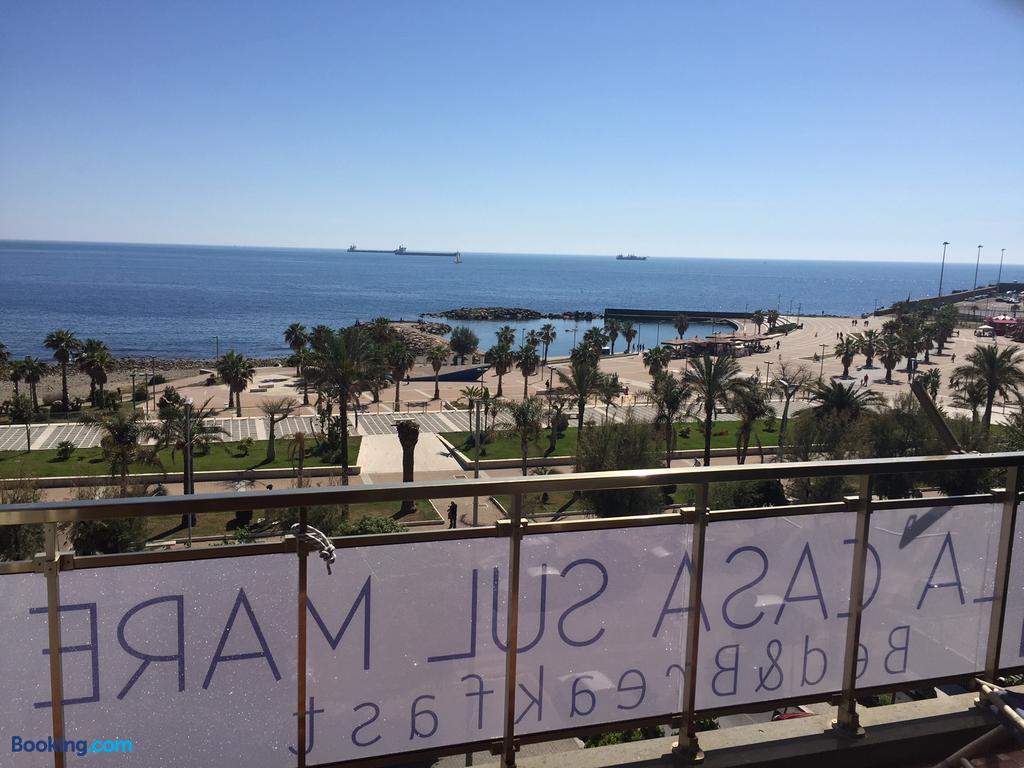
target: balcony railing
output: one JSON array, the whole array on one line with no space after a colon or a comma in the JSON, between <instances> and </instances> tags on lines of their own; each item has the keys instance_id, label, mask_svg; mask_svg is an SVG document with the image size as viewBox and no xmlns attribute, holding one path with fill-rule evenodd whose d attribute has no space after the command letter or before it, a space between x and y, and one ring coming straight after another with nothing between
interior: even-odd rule
<instances>
[{"instance_id":1,"label":"balcony railing","mask_svg":"<svg viewBox=\"0 0 1024 768\"><path fill-rule=\"evenodd\" d=\"M679 728L679 761L699 758L697 724L705 718L831 699L839 705L838 733L859 735L858 697L1024 671L1024 543L1024 528L1016 518L1024 453L1004 453L836 462L783 463L526 477L0 506L0 525L44 524L46 551L33 561L0 563L0 676L7 692L0 702L0 738L132 739L137 765L229 763L241 755L252 766L379 765L488 749L512 767L520 744L662 723ZM90 556L59 551L59 525L81 521L283 508L299 509L299 535L274 542ZM310 555L318 550L306 534L307 510L324 505L510 494L511 517L493 526L339 538L332 575ZM687 509L646 516L534 522L524 518L524 495L692 485L696 503ZM710 509L708 492L719 482L848 477L859 491L843 501L750 509ZM872 492L877 475L1005 469L1005 488L967 496L880 500ZM42 755L17 753L12 765L41 765ZM62 767L70 755L56 751L52 764Z\"/></svg>"}]
</instances>

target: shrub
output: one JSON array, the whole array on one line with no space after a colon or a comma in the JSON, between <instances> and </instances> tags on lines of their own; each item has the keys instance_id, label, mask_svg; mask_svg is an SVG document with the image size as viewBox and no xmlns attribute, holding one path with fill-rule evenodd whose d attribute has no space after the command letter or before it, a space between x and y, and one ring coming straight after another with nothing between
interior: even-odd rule
<instances>
[{"instance_id":1,"label":"shrub","mask_svg":"<svg viewBox=\"0 0 1024 768\"><path fill-rule=\"evenodd\" d=\"M237 443L237 453L236 455L241 457L248 456L254 444L254 439L250 437L246 437Z\"/></svg>"},{"instance_id":2,"label":"shrub","mask_svg":"<svg viewBox=\"0 0 1024 768\"><path fill-rule=\"evenodd\" d=\"M145 384L138 384L135 389L133 395L134 402L143 402L147 400L149 396L149 390Z\"/></svg>"},{"instance_id":3,"label":"shrub","mask_svg":"<svg viewBox=\"0 0 1024 768\"><path fill-rule=\"evenodd\" d=\"M75 443L67 440L61 440L56 446L56 456L59 461L68 461L76 449Z\"/></svg>"},{"instance_id":4,"label":"shrub","mask_svg":"<svg viewBox=\"0 0 1024 768\"><path fill-rule=\"evenodd\" d=\"M157 373L151 376L148 380L148 386L156 386L160 385L165 384L167 380L165 376L161 373Z\"/></svg>"}]
</instances>

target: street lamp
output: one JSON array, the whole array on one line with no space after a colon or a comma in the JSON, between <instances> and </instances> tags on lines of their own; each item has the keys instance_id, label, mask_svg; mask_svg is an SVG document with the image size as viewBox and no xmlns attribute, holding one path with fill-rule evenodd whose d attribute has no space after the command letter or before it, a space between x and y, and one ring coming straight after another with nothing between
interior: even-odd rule
<instances>
[{"instance_id":1,"label":"street lamp","mask_svg":"<svg viewBox=\"0 0 1024 768\"><path fill-rule=\"evenodd\" d=\"M656 339L656 347L660 345L660 328L663 321L659 320L656 324L657 328Z\"/></svg>"},{"instance_id":2,"label":"street lamp","mask_svg":"<svg viewBox=\"0 0 1024 768\"><path fill-rule=\"evenodd\" d=\"M822 350L821 357L821 367L819 375L819 380L823 380L823 370L825 355L825 350L827 345L823 343L820 346Z\"/></svg>"},{"instance_id":3,"label":"street lamp","mask_svg":"<svg viewBox=\"0 0 1024 768\"><path fill-rule=\"evenodd\" d=\"M1001 282L1001 275L1006 248L1001 249L1001 254L997 279L997 292L1000 288Z\"/></svg>"},{"instance_id":4,"label":"street lamp","mask_svg":"<svg viewBox=\"0 0 1024 768\"><path fill-rule=\"evenodd\" d=\"M572 346L574 350L576 346L576 340L578 329L578 325L571 329L567 328L564 329L564 332L569 333L570 329L573 334L573 344Z\"/></svg>"},{"instance_id":5,"label":"street lamp","mask_svg":"<svg viewBox=\"0 0 1024 768\"><path fill-rule=\"evenodd\" d=\"M942 295L942 289L944 270L944 265L946 254L946 250L949 244L948 240L942 243L942 258L941 262L938 295L940 298Z\"/></svg>"},{"instance_id":6,"label":"street lamp","mask_svg":"<svg viewBox=\"0 0 1024 768\"><path fill-rule=\"evenodd\" d=\"M474 432L474 479L479 479L480 446L480 410L483 403L479 399L474 402L476 428ZM473 508L472 523L475 528L478 524L479 496L473 496Z\"/></svg>"},{"instance_id":7,"label":"street lamp","mask_svg":"<svg viewBox=\"0 0 1024 768\"><path fill-rule=\"evenodd\" d=\"M131 397L132 409L134 413L135 410L135 400L136 382L137 370L133 368L130 372L132 382ZM148 397L147 402L148 404Z\"/></svg>"},{"instance_id":8,"label":"street lamp","mask_svg":"<svg viewBox=\"0 0 1024 768\"><path fill-rule=\"evenodd\" d=\"M220 355L219 354L219 334L214 337L215 341L215 359L219 359Z\"/></svg>"},{"instance_id":9,"label":"street lamp","mask_svg":"<svg viewBox=\"0 0 1024 768\"><path fill-rule=\"evenodd\" d=\"M770 368L773 362L769 360L766 364L766 375L765 382L766 384L770 383Z\"/></svg>"},{"instance_id":10,"label":"street lamp","mask_svg":"<svg viewBox=\"0 0 1024 768\"><path fill-rule=\"evenodd\" d=\"M978 281L978 272L980 265L980 260L982 245L977 246L978 249L975 274L974 279L974 285L973 289L977 289Z\"/></svg>"}]
</instances>

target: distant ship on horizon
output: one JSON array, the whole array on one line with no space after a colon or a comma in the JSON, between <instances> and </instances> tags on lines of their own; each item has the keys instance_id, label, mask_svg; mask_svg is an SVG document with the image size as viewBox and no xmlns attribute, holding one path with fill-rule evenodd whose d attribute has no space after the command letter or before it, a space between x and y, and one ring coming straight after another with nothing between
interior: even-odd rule
<instances>
[{"instance_id":1,"label":"distant ship on horizon","mask_svg":"<svg viewBox=\"0 0 1024 768\"><path fill-rule=\"evenodd\" d=\"M616 260L635 261L643 261L647 260L647 256L637 256L633 254L624 255L620 253L616 256Z\"/></svg>"}]
</instances>

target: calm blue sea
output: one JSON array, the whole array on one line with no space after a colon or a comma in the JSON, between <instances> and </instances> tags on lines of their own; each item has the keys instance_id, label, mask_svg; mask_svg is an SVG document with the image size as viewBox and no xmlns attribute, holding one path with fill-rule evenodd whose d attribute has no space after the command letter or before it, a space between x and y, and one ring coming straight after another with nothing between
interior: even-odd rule
<instances>
[{"instance_id":1,"label":"calm blue sea","mask_svg":"<svg viewBox=\"0 0 1024 768\"><path fill-rule=\"evenodd\" d=\"M407 318L459 306L521 306L543 311L589 310L599 312L607 307L737 311L778 306L783 312L854 314L898 300L936 293L939 264L816 261L651 258L644 262L620 262L611 257L466 253L460 266L442 257L351 254L342 251L324 250L0 241L0 339L15 355L42 354L41 339L54 328L69 327L81 337L103 338L118 355L153 355L161 357L213 357L217 335L221 352L230 349L261 357L287 354L281 332L290 323L343 325L380 316ZM946 264L945 289L972 286L974 265ZM571 347L574 323L558 322L557 354ZM979 282L994 281L998 266L982 263ZM1003 280L1024 279L1024 267L1006 265ZM485 347L494 342L490 325L477 328ZM653 345L659 329L642 328L640 340ZM711 328L693 327L695 333L707 333Z\"/></svg>"}]
</instances>

